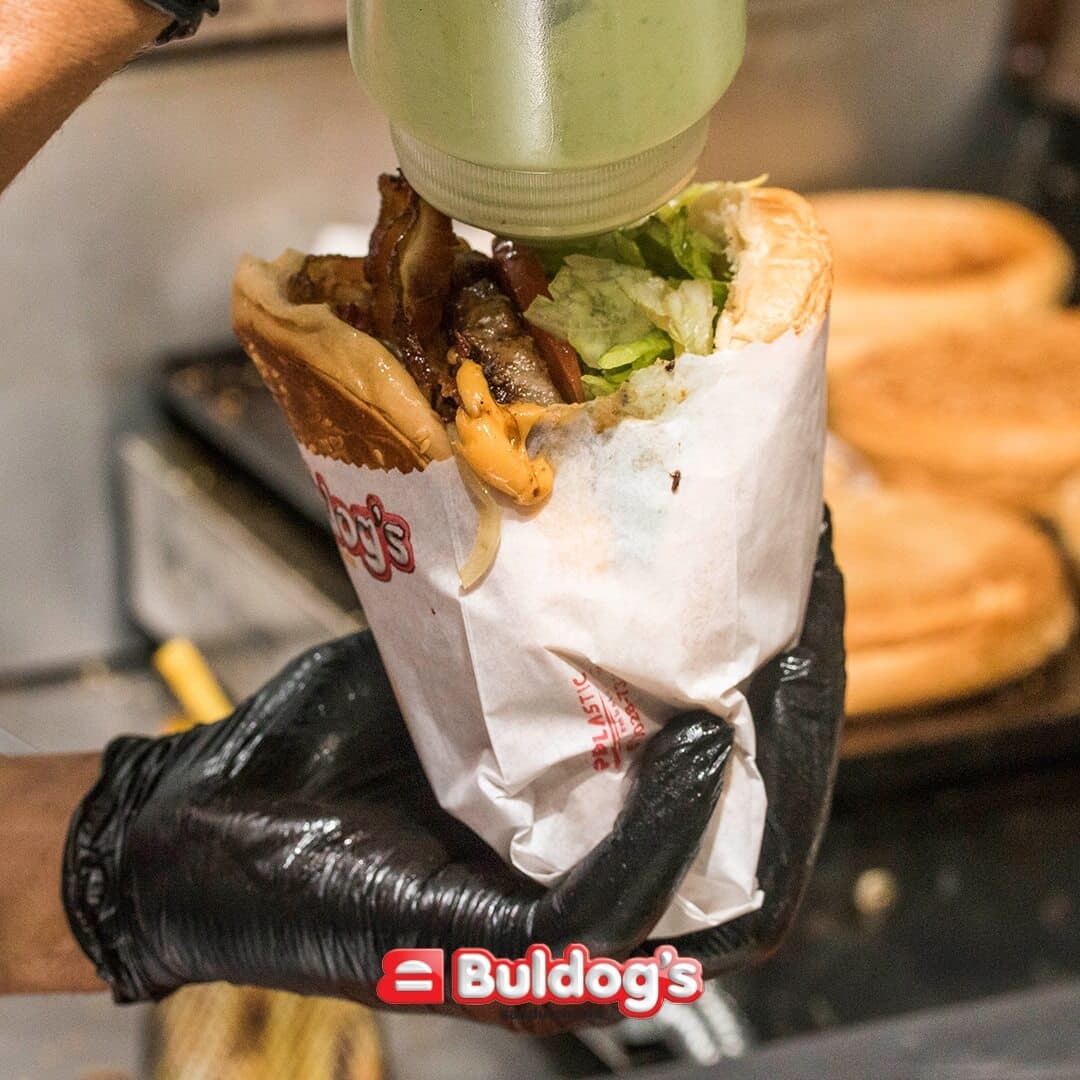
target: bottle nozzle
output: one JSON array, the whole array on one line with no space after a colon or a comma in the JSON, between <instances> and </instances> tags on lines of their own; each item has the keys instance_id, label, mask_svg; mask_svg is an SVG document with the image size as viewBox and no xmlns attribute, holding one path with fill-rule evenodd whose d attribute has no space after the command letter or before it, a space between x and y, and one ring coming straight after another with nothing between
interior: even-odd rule
<instances>
[{"instance_id":1,"label":"bottle nozzle","mask_svg":"<svg viewBox=\"0 0 1080 1080\"><path fill-rule=\"evenodd\" d=\"M490 167L460 160L408 134L395 124L390 128L403 173L417 192L430 203L453 218L498 234L520 239L569 238L609 231L642 219L680 191L692 178L704 148L708 126L708 115L688 129L657 146L623 160L599 166L551 171L525 171Z\"/></svg>"}]
</instances>

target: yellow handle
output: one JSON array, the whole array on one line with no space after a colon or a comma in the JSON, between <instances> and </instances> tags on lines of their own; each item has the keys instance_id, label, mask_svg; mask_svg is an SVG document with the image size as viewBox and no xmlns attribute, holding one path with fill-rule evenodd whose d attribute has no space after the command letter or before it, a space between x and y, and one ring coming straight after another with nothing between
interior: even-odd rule
<instances>
[{"instance_id":1,"label":"yellow handle","mask_svg":"<svg viewBox=\"0 0 1080 1080\"><path fill-rule=\"evenodd\" d=\"M161 645L153 655L153 664L182 707L190 724L212 723L228 715L232 710L233 706L202 655L195 645L187 639L173 638Z\"/></svg>"}]
</instances>

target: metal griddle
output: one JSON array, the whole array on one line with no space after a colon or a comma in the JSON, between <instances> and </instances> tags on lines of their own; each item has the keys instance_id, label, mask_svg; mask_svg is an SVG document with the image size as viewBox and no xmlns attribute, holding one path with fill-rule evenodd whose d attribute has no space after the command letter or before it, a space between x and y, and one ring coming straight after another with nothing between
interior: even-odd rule
<instances>
[{"instance_id":1,"label":"metal griddle","mask_svg":"<svg viewBox=\"0 0 1080 1080\"><path fill-rule=\"evenodd\" d=\"M313 485L284 416L242 349L227 347L207 353L168 359L160 375L159 394L169 414L221 454L251 474L282 501L325 532L329 533L324 504Z\"/></svg>"},{"instance_id":2,"label":"metal griddle","mask_svg":"<svg viewBox=\"0 0 1080 1080\"><path fill-rule=\"evenodd\" d=\"M871 796L885 788L898 789L1061 759L1080 754L1080 640L1077 636L1064 654L1031 676L999 690L947 706L862 718L848 722L839 782L840 798ZM241 349L228 347L196 355L171 358L161 371L160 396L169 414L218 452L249 473L287 505L320 530L328 532L324 506L309 477L281 411Z\"/></svg>"}]
</instances>

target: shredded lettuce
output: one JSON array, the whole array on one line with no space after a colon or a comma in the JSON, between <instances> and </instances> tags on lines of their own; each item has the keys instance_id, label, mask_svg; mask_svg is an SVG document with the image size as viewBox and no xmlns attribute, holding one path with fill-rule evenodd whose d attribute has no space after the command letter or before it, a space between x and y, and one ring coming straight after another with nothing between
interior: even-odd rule
<instances>
[{"instance_id":1,"label":"shredded lettuce","mask_svg":"<svg viewBox=\"0 0 1080 1080\"><path fill-rule=\"evenodd\" d=\"M706 356L712 349L718 308L714 302L714 282L707 280L669 280L640 268L621 265L613 261L582 255L570 255L550 286L551 297L538 297L525 313L528 321L569 342L578 352L585 368L586 386L593 392L609 392L635 370L664 357L690 352Z\"/></svg>"},{"instance_id":2,"label":"shredded lettuce","mask_svg":"<svg viewBox=\"0 0 1080 1080\"><path fill-rule=\"evenodd\" d=\"M538 297L525 313L529 321L569 343L578 351L584 367L583 382L590 397L611 393L637 370L659 360L688 352L706 355L713 350L716 321L727 301L732 271L722 245L690 225L690 205L713 185L694 185L640 225L606 234L536 248L550 279L550 297Z\"/></svg>"},{"instance_id":3,"label":"shredded lettuce","mask_svg":"<svg viewBox=\"0 0 1080 1080\"><path fill-rule=\"evenodd\" d=\"M696 280L684 281L674 285L658 277L651 277L647 281L627 283L624 287L628 294L656 327L668 334L677 347L677 353L688 352L706 356L712 349L717 310L713 302L712 286L709 281Z\"/></svg>"},{"instance_id":4,"label":"shredded lettuce","mask_svg":"<svg viewBox=\"0 0 1080 1080\"><path fill-rule=\"evenodd\" d=\"M615 392L638 368L629 368L622 371L599 375L588 373L582 375L582 381L585 391L586 399L591 400L609 395Z\"/></svg>"},{"instance_id":5,"label":"shredded lettuce","mask_svg":"<svg viewBox=\"0 0 1080 1080\"><path fill-rule=\"evenodd\" d=\"M674 357L674 347L671 337L659 330L653 330L637 341L615 346L602 356L582 377L588 396L592 398L603 396L613 392L637 370L649 366L662 358Z\"/></svg>"},{"instance_id":6,"label":"shredded lettuce","mask_svg":"<svg viewBox=\"0 0 1080 1080\"><path fill-rule=\"evenodd\" d=\"M571 256L582 255L649 270L659 276L679 279L696 278L721 281L730 279L730 269L721 246L706 234L693 228L689 222L689 202L677 206L667 205L639 226L597 236L580 238L553 245L538 245L537 252L549 277L555 276Z\"/></svg>"},{"instance_id":7,"label":"shredded lettuce","mask_svg":"<svg viewBox=\"0 0 1080 1080\"><path fill-rule=\"evenodd\" d=\"M569 342L578 352L586 367L595 367L598 360L614 346L631 343L647 335L653 327L651 320L627 292L626 286L649 281L652 275L646 269L622 265L612 260L575 254L567 257L562 268L550 284L550 297L537 297L526 313L528 320L546 331Z\"/></svg>"},{"instance_id":8,"label":"shredded lettuce","mask_svg":"<svg viewBox=\"0 0 1080 1080\"><path fill-rule=\"evenodd\" d=\"M689 210L685 206L664 215L656 215L638 230L637 245L642 254L647 267L664 277L710 280L724 278L729 272L722 247L705 234L692 228L689 222Z\"/></svg>"},{"instance_id":9,"label":"shredded lettuce","mask_svg":"<svg viewBox=\"0 0 1080 1080\"><path fill-rule=\"evenodd\" d=\"M603 371L614 371L625 368L646 366L661 358L674 356L672 339L662 331L654 330L635 342L615 346L602 356L594 365L596 369Z\"/></svg>"},{"instance_id":10,"label":"shredded lettuce","mask_svg":"<svg viewBox=\"0 0 1080 1080\"><path fill-rule=\"evenodd\" d=\"M584 255L594 258L611 260L627 266L647 268L638 244L629 230L620 231L552 243L537 244L534 250L541 262L549 279L557 275L569 257L576 255Z\"/></svg>"}]
</instances>

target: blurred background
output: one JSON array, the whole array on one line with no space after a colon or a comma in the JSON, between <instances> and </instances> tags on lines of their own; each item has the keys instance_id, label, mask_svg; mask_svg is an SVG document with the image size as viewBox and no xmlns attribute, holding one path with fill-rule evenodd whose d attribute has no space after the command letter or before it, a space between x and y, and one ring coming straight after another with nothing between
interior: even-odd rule
<instances>
[{"instance_id":1,"label":"blurred background","mask_svg":"<svg viewBox=\"0 0 1080 1080\"><path fill-rule=\"evenodd\" d=\"M179 707L150 661L155 646L177 635L193 639L232 698L248 694L300 648L364 623L282 420L229 339L230 276L241 252L272 256L285 247L361 254L377 211L376 176L396 166L385 122L354 79L345 47L343 0L231 0L196 38L139 59L95 94L0 199L0 562L0 751L91 749L122 731L158 732ZM1026 1016L1074 1016L1080 1007L1080 663L1074 642L1042 672L956 704L927 701L851 726L833 824L798 928L772 965L734 978L695 1009L650 1026L550 1040L515 1039L453 1022L394 1018L368 1039L354 1075L422 1077L529 1075L584 1076L661 1067L664 1076L734 1056L715 1075L803 1076L792 1061L869 1059L919 1040L945 1045L977 1015L990 1057L1021 1044ZM751 0L747 62L715 112L701 178L759 176L809 193L838 188L925 187L999 195L1045 216L1075 251L1080 245L1080 2L1069 0ZM0 1000L0 1073L10 1077L231 1076L227 1036L214 1063L185 1066L166 1043L207 1022L197 1003L173 1024L145 1009L116 1010L104 998ZM246 1063L247 1075L318 1077L314 1065ZM334 1012L319 1035L368 1020Z\"/></svg>"}]
</instances>

